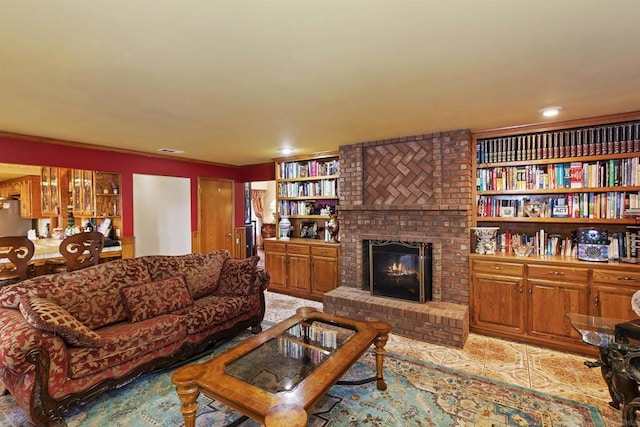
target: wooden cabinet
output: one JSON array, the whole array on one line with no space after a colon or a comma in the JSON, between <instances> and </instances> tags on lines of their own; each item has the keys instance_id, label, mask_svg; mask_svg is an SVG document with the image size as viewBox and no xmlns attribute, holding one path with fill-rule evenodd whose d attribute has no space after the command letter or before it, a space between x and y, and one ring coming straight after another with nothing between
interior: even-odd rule
<instances>
[{"instance_id":1,"label":"wooden cabinet","mask_svg":"<svg viewBox=\"0 0 640 427\"><path fill-rule=\"evenodd\" d=\"M338 268L339 250L338 246L311 239L293 239L289 240L265 239L264 243L265 251L265 266L271 277L270 290L304 298L312 299L321 301L324 293L337 287L338 283Z\"/></svg>"},{"instance_id":2,"label":"wooden cabinet","mask_svg":"<svg viewBox=\"0 0 640 427\"><path fill-rule=\"evenodd\" d=\"M502 331L506 333L521 334L524 330L524 267L520 264L501 262L474 261L472 265L472 323L480 330L485 329L491 331Z\"/></svg>"},{"instance_id":3,"label":"wooden cabinet","mask_svg":"<svg viewBox=\"0 0 640 427\"><path fill-rule=\"evenodd\" d=\"M276 292L286 291L287 286L287 264L286 243L272 240L264 240L265 258L265 267L270 275L270 280L269 289Z\"/></svg>"},{"instance_id":4,"label":"wooden cabinet","mask_svg":"<svg viewBox=\"0 0 640 427\"><path fill-rule=\"evenodd\" d=\"M59 184L59 169L55 167L41 167L41 186L40 190L41 194L41 209L43 217L51 217L61 215L62 205L61 207L60 192L61 188Z\"/></svg>"},{"instance_id":5,"label":"wooden cabinet","mask_svg":"<svg viewBox=\"0 0 640 427\"><path fill-rule=\"evenodd\" d=\"M538 256L519 258L501 254L493 255L471 254L471 331L577 352L590 353L590 349L586 346L565 317L565 313L581 313L625 320L638 319L631 309L631 298L634 292L640 289L640 266L621 263L603 263L578 261L570 258L562 260Z\"/></svg>"},{"instance_id":6,"label":"wooden cabinet","mask_svg":"<svg viewBox=\"0 0 640 427\"><path fill-rule=\"evenodd\" d=\"M336 151L276 159L276 175L276 228L284 215L291 221L291 237L299 237L304 222L311 225L310 229L323 229L330 213L335 213L338 200L339 158Z\"/></svg>"},{"instance_id":7,"label":"wooden cabinet","mask_svg":"<svg viewBox=\"0 0 640 427\"><path fill-rule=\"evenodd\" d=\"M612 318L631 319L636 319L637 315L632 311L630 303L632 295L640 289L640 270L621 269L616 270L593 269L593 294L592 298L593 314L599 316Z\"/></svg>"},{"instance_id":8,"label":"wooden cabinet","mask_svg":"<svg viewBox=\"0 0 640 427\"><path fill-rule=\"evenodd\" d=\"M94 200L93 171L89 170L73 169L71 172L72 205L73 216L81 218L94 216Z\"/></svg>"},{"instance_id":9,"label":"wooden cabinet","mask_svg":"<svg viewBox=\"0 0 640 427\"><path fill-rule=\"evenodd\" d=\"M324 293L336 288L338 283L339 271L339 262L338 258L339 250L338 246L322 247L313 246L311 249L311 279L312 287L311 292L314 297L321 300L323 297Z\"/></svg>"},{"instance_id":10,"label":"wooden cabinet","mask_svg":"<svg viewBox=\"0 0 640 427\"><path fill-rule=\"evenodd\" d=\"M41 217L40 194L40 176L27 175L22 177L3 182L1 192L3 197L18 197L20 200L20 216L24 218L36 219Z\"/></svg>"},{"instance_id":11,"label":"wooden cabinet","mask_svg":"<svg viewBox=\"0 0 640 427\"><path fill-rule=\"evenodd\" d=\"M588 314L589 270L585 268L560 266L538 265L528 265L527 274L527 287L528 297L527 306L528 312L527 318L528 322L527 331L530 335L541 339L560 340L566 339L577 344L581 341L579 334L574 330L565 315L567 313L575 313Z\"/></svg>"},{"instance_id":12,"label":"wooden cabinet","mask_svg":"<svg viewBox=\"0 0 640 427\"><path fill-rule=\"evenodd\" d=\"M635 112L596 118L513 127L473 133L475 154L472 166L477 178L473 195L477 205L472 214L471 227L498 227L495 255L471 253L471 284L472 330L572 350L584 351L580 339L564 316L570 312L625 319L638 318L630 309L630 296L640 288L640 265L621 261L637 261L640 249L640 216L627 214L628 208L640 208L640 113ZM606 231L609 238L609 262L591 262L579 260L577 238L580 228L593 228ZM534 247L531 256L518 259L511 248L517 243L529 243ZM514 263L523 266L522 276L497 271L487 271L486 266L500 267L512 271ZM520 282L525 286L521 301L517 299Z\"/></svg>"},{"instance_id":13,"label":"wooden cabinet","mask_svg":"<svg viewBox=\"0 0 640 427\"><path fill-rule=\"evenodd\" d=\"M295 293L308 294L311 292L311 263L310 248L308 245L300 244L287 243L287 252L288 272L287 289Z\"/></svg>"}]
</instances>

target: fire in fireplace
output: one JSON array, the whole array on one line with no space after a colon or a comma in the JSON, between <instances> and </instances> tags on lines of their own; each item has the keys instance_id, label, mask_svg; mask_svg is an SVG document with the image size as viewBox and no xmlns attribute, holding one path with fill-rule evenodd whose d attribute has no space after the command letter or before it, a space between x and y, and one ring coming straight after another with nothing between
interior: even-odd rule
<instances>
[{"instance_id":1,"label":"fire in fireplace","mask_svg":"<svg viewBox=\"0 0 640 427\"><path fill-rule=\"evenodd\" d=\"M418 302L422 303L432 299L432 247L431 243L394 241L368 240L368 282L371 295L382 296Z\"/></svg>"}]
</instances>

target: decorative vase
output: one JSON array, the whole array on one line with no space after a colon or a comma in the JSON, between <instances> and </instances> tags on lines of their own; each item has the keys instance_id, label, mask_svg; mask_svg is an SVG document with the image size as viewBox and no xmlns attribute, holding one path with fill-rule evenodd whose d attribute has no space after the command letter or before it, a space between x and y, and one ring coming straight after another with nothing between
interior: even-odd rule
<instances>
[{"instance_id":1,"label":"decorative vase","mask_svg":"<svg viewBox=\"0 0 640 427\"><path fill-rule=\"evenodd\" d=\"M279 238L282 240L289 240L289 232L291 228L291 223L288 217L283 215L280 220L278 226L280 231L279 234Z\"/></svg>"},{"instance_id":2,"label":"decorative vase","mask_svg":"<svg viewBox=\"0 0 640 427\"><path fill-rule=\"evenodd\" d=\"M471 227L476 237L477 242L475 252L479 254L495 254L496 244L496 238L497 230L499 230L499 227Z\"/></svg>"},{"instance_id":3,"label":"decorative vase","mask_svg":"<svg viewBox=\"0 0 640 427\"><path fill-rule=\"evenodd\" d=\"M339 243L339 230L340 226L339 222L338 217L336 214L332 214L327 224L327 228L329 232L330 236L330 243Z\"/></svg>"}]
</instances>

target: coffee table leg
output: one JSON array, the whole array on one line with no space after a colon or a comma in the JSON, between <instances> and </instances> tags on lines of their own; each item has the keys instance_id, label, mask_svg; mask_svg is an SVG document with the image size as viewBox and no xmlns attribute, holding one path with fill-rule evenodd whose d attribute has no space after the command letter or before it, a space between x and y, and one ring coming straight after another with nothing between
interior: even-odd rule
<instances>
[{"instance_id":1,"label":"coffee table leg","mask_svg":"<svg viewBox=\"0 0 640 427\"><path fill-rule=\"evenodd\" d=\"M194 384L188 384L186 385L177 385L176 387L177 393L182 403L181 409L185 422L185 427L195 427L195 417L198 406L197 399L200 393L197 386Z\"/></svg>"},{"instance_id":2,"label":"coffee table leg","mask_svg":"<svg viewBox=\"0 0 640 427\"><path fill-rule=\"evenodd\" d=\"M377 387L380 390L386 390L387 386L383 376L383 361L386 350L384 348L388 340L388 335L391 330L391 325L385 322L373 322L373 326L379 331L378 335L374 341L376 358Z\"/></svg>"}]
</instances>

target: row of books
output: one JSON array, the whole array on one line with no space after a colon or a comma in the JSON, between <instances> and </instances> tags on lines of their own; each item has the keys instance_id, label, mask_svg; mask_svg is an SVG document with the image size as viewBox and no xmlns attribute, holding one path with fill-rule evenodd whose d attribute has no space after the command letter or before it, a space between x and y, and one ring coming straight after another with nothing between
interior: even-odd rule
<instances>
[{"instance_id":1,"label":"row of books","mask_svg":"<svg viewBox=\"0 0 640 427\"><path fill-rule=\"evenodd\" d=\"M312 160L301 162L284 162L279 164L279 179L287 179L311 177L319 177L339 174L339 159L327 161Z\"/></svg>"},{"instance_id":2,"label":"row of books","mask_svg":"<svg viewBox=\"0 0 640 427\"><path fill-rule=\"evenodd\" d=\"M283 337L278 337L278 352L288 358L296 359L294 360L307 359L311 364L317 365L324 361L330 352L327 350L323 350L307 346Z\"/></svg>"},{"instance_id":3,"label":"row of books","mask_svg":"<svg viewBox=\"0 0 640 427\"><path fill-rule=\"evenodd\" d=\"M636 152L640 152L640 122L624 123L557 131L542 132L528 135L510 136L478 140L476 148L477 164L500 162L521 161L554 158L577 157L584 156Z\"/></svg>"},{"instance_id":4,"label":"row of books","mask_svg":"<svg viewBox=\"0 0 640 427\"><path fill-rule=\"evenodd\" d=\"M485 169L477 168L476 179L476 188L480 191L519 190L553 189L560 188L585 188L631 186L640 186L640 157L613 159L591 162L582 162L560 163L544 165L529 165L494 167Z\"/></svg>"},{"instance_id":5,"label":"row of books","mask_svg":"<svg viewBox=\"0 0 640 427\"><path fill-rule=\"evenodd\" d=\"M640 208L640 192L610 192L602 193L587 192L548 196L540 196L533 200L525 198L506 198L502 196L478 196L477 211L479 217L517 217L558 218L609 219L619 219L629 217L627 210ZM532 203L536 204L535 209L531 209Z\"/></svg>"},{"instance_id":6,"label":"row of books","mask_svg":"<svg viewBox=\"0 0 640 427\"><path fill-rule=\"evenodd\" d=\"M287 334L306 342L310 342L318 346L330 349L336 349L338 345L338 340L337 331L313 325L309 326L297 324L287 330Z\"/></svg>"},{"instance_id":7,"label":"row of books","mask_svg":"<svg viewBox=\"0 0 640 427\"><path fill-rule=\"evenodd\" d=\"M515 233L513 234L508 230L503 232L499 232L496 237L496 251L511 255L513 245L532 244L532 251L531 255L550 256L559 256L576 257L578 249L575 230L572 235L548 234L544 229L540 229L532 235ZM608 259L625 261L636 262L640 253L640 229L636 226L629 226L625 231L613 232L607 233L609 237L608 252Z\"/></svg>"},{"instance_id":8,"label":"row of books","mask_svg":"<svg viewBox=\"0 0 640 427\"><path fill-rule=\"evenodd\" d=\"M337 196L338 192L338 187L339 179L324 179L319 181L289 182L282 182L279 184L278 193L280 197L304 197L327 196Z\"/></svg>"}]
</instances>

